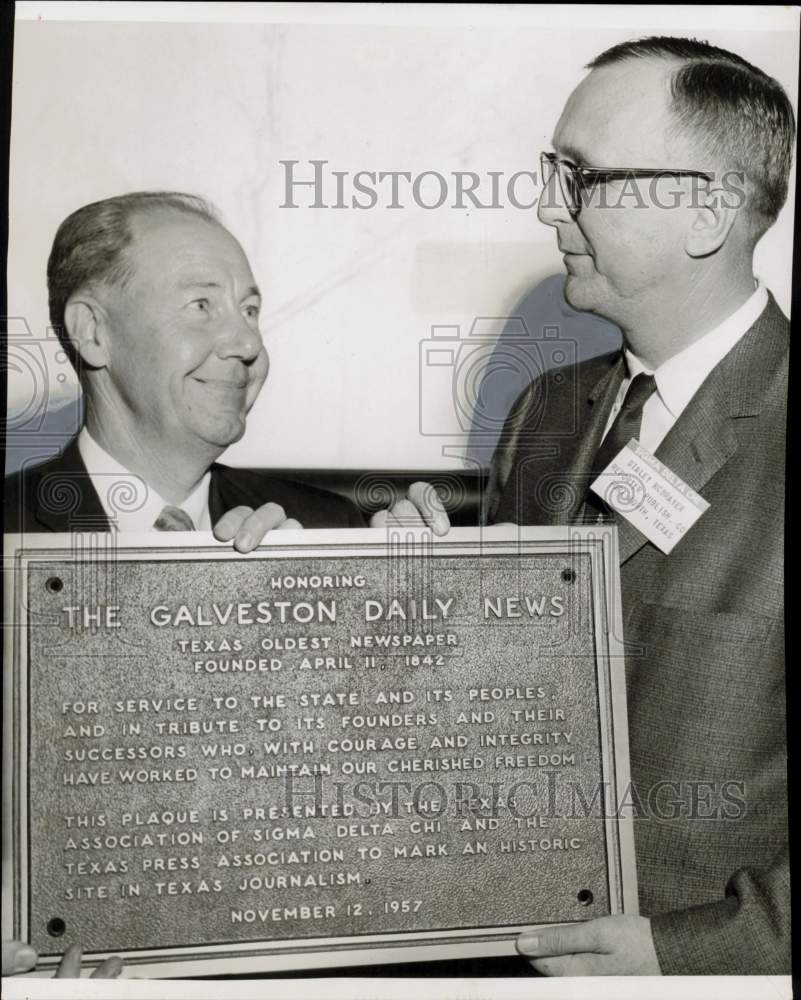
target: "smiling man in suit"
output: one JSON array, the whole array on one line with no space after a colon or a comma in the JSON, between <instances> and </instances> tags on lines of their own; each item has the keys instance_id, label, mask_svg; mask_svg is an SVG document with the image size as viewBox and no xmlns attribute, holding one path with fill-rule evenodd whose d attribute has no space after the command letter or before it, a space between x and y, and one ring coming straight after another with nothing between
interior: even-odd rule
<instances>
[{"instance_id":1,"label":"smiling man in suit","mask_svg":"<svg viewBox=\"0 0 801 1000\"><path fill-rule=\"evenodd\" d=\"M6 532L104 530L113 525L120 531L209 530L241 549L274 528L363 526L358 510L338 496L252 471L227 467L216 462L224 450L243 436L247 416L268 374L268 360L259 328L261 296L242 248L203 199L175 192L137 192L83 206L64 221L56 234L48 265L50 319L79 374L85 400L85 426L58 457L6 479Z\"/></svg>"},{"instance_id":2,"label":"smiling man in suit","mask_svg":"<svg viewBox=\"0 0 801 1000\"><path fill-rule=\"evenodd\" d=\"M85 425L59 456L6 478L5 532L49 532L214 530L216 537L246 551L269 530L308 527L359 527L365 524L356 507L336 495L251 470L231 468L216 462L224 450L243 436L247 416L268 374L268 360L259 328L260 294L243 250L203 199L175 192L139 192L108 199L79 208L58 228L48 265L50 319L78 372L84 395ZM3 975L26 971L37 962L33 949L19 942L3 942ZM75 943L65 953L56 978L71 978L80 975L81 948ZM93 975L101 978L116 977L123 967L116 956L102 963Z\"/></svg>"},{"instance_id":3,"label":"smiling man in suit","mask_svg":"<svg viewBox=\"0 0 801 1000\"><path fill-rule=\"evenodd\" d=\"M793 109L780 84L733 53L690 39L653 37L616 46L600 55L569 98L553 135L553 153L544 153L540 220L555 229L567 272L565 296L572 307L601 315L619 325L625 342L622 353L542 376L521 395L510 414L493 460L484 523L568 524L612 516L618 521L640 916L614 916L521 936L517 947L542 974L779 974L790 969L790 893L788 864L783 615L784 474L789 323L753 271L754 246L775 220L787 196L795 129ZM668 555L605 505L588 487L633 436L710 505ZM438 534L448 531L448 518L432 491L417 483L394 509L406 522L419 511Z\"/></svg>"}]
</instances>

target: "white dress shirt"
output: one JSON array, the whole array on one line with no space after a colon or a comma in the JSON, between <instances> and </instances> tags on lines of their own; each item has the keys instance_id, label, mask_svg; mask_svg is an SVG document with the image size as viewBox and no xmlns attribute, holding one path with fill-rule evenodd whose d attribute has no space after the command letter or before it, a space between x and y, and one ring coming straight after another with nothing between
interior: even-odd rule
<instances>
[{"instance_id":1,"label":"white dress shirt","mask_svg":"<svg viewBox=\"0 0 801 1000\"><path fill-rule=\"evenodd\" d=\"M109 521L115 523L119 532L150 532L154 524L167 502L140 477L132 473L103 449L84 427L78 437L78 446L80 454ZM181 509L190 516L197 530L211 530L211 519L208 505L211 474L208 470L193 492L180 504L170 504Z\"/></svg>"},{"instance_id":2,"label":"white dress shirt","mask_svg":"<svg viewBox=\"0 0 801 1000\"><path fill-rule=\"evenodd\" d=\"M655 371L648 368L629 349L624 350L629 376L622 384L604 432L605 437L622 405L631 380L640 373L653 374L657 389L644 404L639 439L641 446L653 453L711 372L751 327L768 304L767 288L759 281L756 290L734 313L712 330L661 364Z\"/></svg>"}]
</instances>

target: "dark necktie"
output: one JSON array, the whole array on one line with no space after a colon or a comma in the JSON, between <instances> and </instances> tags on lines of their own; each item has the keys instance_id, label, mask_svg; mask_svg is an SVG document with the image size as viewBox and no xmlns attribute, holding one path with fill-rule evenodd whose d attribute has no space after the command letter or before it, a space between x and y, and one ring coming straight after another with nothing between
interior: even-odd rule
<instances>
[{"instance_id":1,"label":"dark necktie","mask_svg":"<svg viewBox=\"0 0 801 1000\"><path fill-rule=\"evenodd\" d=\"M654 376L644 373L640 373L632 379L628 386L622 406L602 442L592 464L592 481L604 471L621 450L631 439L639 437L643 407L656 388ZM592 511L608 517L614 514L604 500L593 491L588 489L586 497L586 515L593 516Z\"/></svg>"},{"instance_id":2,"label":"dark necktie","mask_svg":"<svg viewBox=\"0 0 801 1000\"><path fill-rule=\"evenodd\" d=\"M153 525L154 529L158 531L194 531L195 527L191 518L185 511L178 507L166 504Z\"/></svg>"},{"instance_id":3,"label":"dark necktie","mask_svg":"<svg viewBox=\"0 0 801 1000\"><path fill-rule=\"evenodd\" d=\"M596 455L592 468L596 475L604 471L621 450L631 439L639 436L644 405L656 389L654 376L643 372L634 377L627 388L622 406L604 439Z\"/></svg>"}]
</instances>

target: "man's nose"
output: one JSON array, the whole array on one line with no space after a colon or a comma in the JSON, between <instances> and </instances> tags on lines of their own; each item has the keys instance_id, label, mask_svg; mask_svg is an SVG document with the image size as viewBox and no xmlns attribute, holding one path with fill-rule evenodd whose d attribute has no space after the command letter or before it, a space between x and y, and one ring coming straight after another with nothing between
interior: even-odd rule
<instances>
[{"instance_id":1,"label":"man's nose","mask_svg":"<svg viewBox=\"0 0 801 1000\"><path fill-rule=\"evenodd\" d=\"M222 358L236 357L245 362L253 361L259 354L263 346L262 337L257 325L237 311L224 323L217 340L217 354Z\"/></svg>"},{"instance_id":2,"label":"man's nose","mask_svg":"<svg viewBox=\"0 0 801 1000\"><path fill-rule=\"evenodd\" d=\"M561 223L569 223L574 220L568 208L558 179L555 172L544 187L537 206L538 219L543 223L550 226L555 226Z\"/></svg>"}]
</instances>

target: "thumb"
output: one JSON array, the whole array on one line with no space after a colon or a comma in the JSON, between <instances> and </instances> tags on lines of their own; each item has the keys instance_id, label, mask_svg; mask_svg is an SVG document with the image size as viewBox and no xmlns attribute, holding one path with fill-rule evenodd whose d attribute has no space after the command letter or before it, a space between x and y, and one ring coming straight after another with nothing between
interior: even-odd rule
<instances>
[{"instance_id":1,"label":"thumb","mask_svg":"<svg viewBox=\"0 0 801 1000\"><path fill-rule=\"evenodd\" d=\"M28 944L17 941L2 941L2 975L7 976L18 974L32 970L36 965L38 958L37 952Z\"/></svg>"},{"instance_id":2,"label":"thumb","mask_svg":"<svg viewBox=\"0 0 801 1000\"><path fill-rule=\"evenodd\" d=\"M436 488L429 483L418 481L410 485L408 492L409 499L419 511L427 525L431 528L436 535L442 536L448 533L450 526L450 520Z\"/></svg>"},{"instance_id":3,"label":"thumb","mask_svg":"<svg viewBox=\"0 0 801 1000\"><path fill-rule=\"evenodd\" d=\"M571 925L557 926L522 932L516 941L516 948L523 957L535 958L597 952L601 951L598 933L594 921L584 921Z\"/></svg>"}]
</instances>

